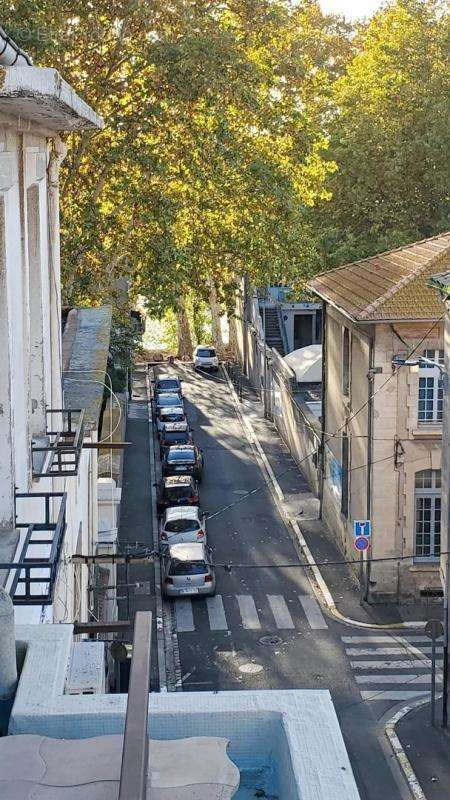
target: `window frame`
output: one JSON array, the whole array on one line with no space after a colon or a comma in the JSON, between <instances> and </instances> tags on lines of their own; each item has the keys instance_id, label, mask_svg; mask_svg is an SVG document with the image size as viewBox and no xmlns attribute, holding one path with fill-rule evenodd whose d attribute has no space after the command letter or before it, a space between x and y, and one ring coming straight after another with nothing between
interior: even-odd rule
<instances>
[{"instance_id":1,"label":"window frame","mask_svg":"<svg viewBox=\"0 0 450 800\"><path fill-rule=\"evenodd\" d=\"M439 368L428 364L419 364L418 394L417 417L418 426L423 427L434 425L442 425L443 407L443 391L442 376ZM423 356L438 362L442 365L444 364L444 353L443 349L438 349L428 348L423 351ZM426 415L431 412L431 418L426 418Z\"/></svg>"},{"instance_id":2,"label":"window frame","mask_svg":"<svg viewBox=\"0 0 450 800\"><path fill-rule=\"evenodd\" d=\"M439 563L440 559L442 525L441 510L442 512L441 499L441 470L432 470L421 470L415 473L414 498L414 561L418 563ZM430 551L429 555L418 554L418 536L424 537L428 535L430 536L429 547ZM417 486L419 476L425 476L425 473L430 473L430 486ZM429 526L429 531L422 530L418 532L418 525L419 521L424 527L428 522ZM423 517L419 520L418 513L424 514L429 510L429 519L428 521ZM439 537L438 552L436 554L436 538ZM420 546L423 550L426 547L423 541ZM426 506L426 501L429 501L428 508Z\"/></svg>"},{"instance_id":3,"label":"window frame","mask_svg":"<svg viewBox=\"0 0 450 800\"><path fill-rule=\"evenodd\" d=\"M350 456L349 447L350 445L348 436L346 432L343 432L341 442L341 482L341 513L347 520L349 516L349 500L350 496L349 487L349 466Z\"/></svg>"}]
</instances>

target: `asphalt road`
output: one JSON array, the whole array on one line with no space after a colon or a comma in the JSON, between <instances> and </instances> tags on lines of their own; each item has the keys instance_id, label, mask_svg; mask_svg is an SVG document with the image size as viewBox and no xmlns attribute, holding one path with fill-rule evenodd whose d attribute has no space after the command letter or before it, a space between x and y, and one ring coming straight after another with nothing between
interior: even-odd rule
<instances>
[{"instance_id":1,"label":"asphalt road","mask_svg":"<svg viewBox=\"0 0 450 800\"><path fill-rule=\"evenodd\" d=\"M209 512L208 535L217 568L217 596L213 601L184 599L165 603L166 613L171 614L176 627L183 691L258 689L327 689L331 692L361 795L362 800L399 800L402 796L382 749L376 731L378 719L393 702L368 703L363 701L341 637L361 634L360 630L342 626L320 607L304 570L295 566L299 560L289 532L283 521L239 420L227 385L219 378L195 374L190 366L180 366L177 371L182 378L188 416L197 443L204 451L205 467L201 490L201 506ZM231 564L231 572L222 566Z\"/></svg>"}]
</instances>

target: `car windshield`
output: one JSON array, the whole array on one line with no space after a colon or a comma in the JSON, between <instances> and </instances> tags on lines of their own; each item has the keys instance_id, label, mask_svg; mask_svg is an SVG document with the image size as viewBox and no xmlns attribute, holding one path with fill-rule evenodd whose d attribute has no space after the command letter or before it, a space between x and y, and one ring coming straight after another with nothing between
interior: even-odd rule
<instances>
[{"instance_id":1,"label":"car windshield","mask_svg":"<svg viewBox=\"0 0 450 800\"><path fill-rule=\"evenodd\" d=\"M216 356L216 351L212 348L202 348L197 351L197 353L198 357L207 358L211 358Z\"/></svg>"},{"instance_id":2,"label":"car windshield","mask_svg":"<svg viewBox=\"0 0 450 800\"><path fill-rule=\"evenodd\" d=\"M164 441L171 443L181 443L188 442L188 432L164 432Z\"/></svg>"},{"instance_id":3,"label":"car windshield","mask_svg":"<svg viewBox=\"0 0 450 800\"><path fill-rule=\"evenodd\" d=\"M179 390L179 383L178 379L174 378L175 379L165 379L157 381L157 391L162 391Z\"/></svg>"},{"instance_id":4,"label":"car windshield","mask_svg":"<svg viewBox=\"0 0 450 800\"><path fill-rule=\"evenodd\" d=\"M198 521L194 519L178 519L176 520L171 520L165 524L165 531L169 533L181 533L195 531L199 530L200 526Z\"/></svg>"},{"instance_id":5,"label":"car windshield","mask_svg":"<svg viewBox=\"0 0 450 800\"><path fill-rule=\"evenodd\" d=\"M195 461L195 454L193 449L187 449L183 450L177 450L169 451L168 456L168 462L191 462Z\"/></svg>"},{"instance_id":6,"label":"car windshield","mask_svg":"<svg viewBox=\"0 0 450 800\"><path fill-rule=\"evenodd\" d=\"M208 569L206 564L203 560L191 561L179 561L175 559L171 563L169 575L176 576L195 575L208 573Z\"/></svg>"},{"instance_id":7,"label":"car windshield","mask_svg":"<svg viewBox=\"0 0 450 800\"><path fill-rule=\"evenodd\" d=\"M160 394L157 399L157 405L160 407L177 406L181 406L181 400L178 394Z\"/></svg>"},{"instance_id":8,"label":"car windshield","mask_svg":"<svg viewBox=\"0 0 450 800\"><path fill-rule=\"evenodd\" d=\"M160 417L166 421L171 421L175 422L184 420L184 414L181 410L179 411L175 411L161 414Z\"/></svg>"}]
</instances>

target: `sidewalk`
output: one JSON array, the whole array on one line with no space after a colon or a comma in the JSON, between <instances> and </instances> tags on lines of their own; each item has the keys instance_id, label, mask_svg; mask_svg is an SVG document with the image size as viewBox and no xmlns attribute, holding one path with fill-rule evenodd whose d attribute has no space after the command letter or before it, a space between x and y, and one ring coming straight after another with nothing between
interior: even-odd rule
<instances>
[{"instance_id":1,"label":"sidewalk","mask_svg":"<svg viewBox=\"0 0 450 800\"><path fill-rule=\"evenodd\" d=\"M146 372L145 367L138 365L133 372L133 395L126 424L126 440L133 446L125 448L124 459L121 512L118 536L119 547L125 552L127 546L139 542L151 549L153 548L151 497L151 481L154 480L150 473L148 410L147 393L145 379ZM125 567L118 567L119 619L126 619L129 613L132 620L137 610L151 610L153 614L151 680L150 687L152 691L157 690L159 682L158 676L154 576L153 567L145 565L129 565L128 583L140 585L129 587L129 597L125 587L127 575Z\"/></svg>"},{"instance_id":2,"label":"sidewalk","mask_svg":"<svg viewBox=\"0 0 450 800\"><path fill-rule=\"evenodd\" d=\"M438 699L436 703L436 727L431 727L430 718L430 704L424 705L406 715L396 726L396 732L427 800L449 800L450 794L450 729L444 731L441 726L442 700Z\"/></svg>"},{"instance_id":3,"label":"sidewalk","mask_svg":"<svg viewBox=\"0 0 450 800\"><path fill-rule=\"evenodd\" d=\"M377 624L389 624L438 618L442 616L442 603L431 601L418 602L401 605L387 604L361 604L358 582L348 565L332 563L343 561L343 555L325 525L318 519L319 509L319 501L311 492L305 479L273 423L269 420L264 419L263 406L258 396L247 379L243 375L241 410L249 418L264 452L284 494L284 505L290 517L296 519L316 563L320 564L319 569L339 611L342 615L358 622Z\"/></svg>"}]
</instances>

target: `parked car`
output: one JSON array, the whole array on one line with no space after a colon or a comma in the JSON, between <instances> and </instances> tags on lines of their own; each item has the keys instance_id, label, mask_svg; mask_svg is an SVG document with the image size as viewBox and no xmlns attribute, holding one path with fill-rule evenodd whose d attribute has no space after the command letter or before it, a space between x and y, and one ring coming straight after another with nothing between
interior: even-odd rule
<instances>
[{"instance_id":1,"label":"parked car","mask_svg":"<svg viewBox=\"0 0 450 800\"><path fill-rule=\"evenodd\" d=\"M154 394L171 393L177 393L182 394L181 380L175 375L167 374L161 374L157 376L155 381Z\"/></svg>"},{"instance_id":2,"label":"parked car","mask_svg":"<svg viewBox=\"0 0 450 800\"><path fill-rule=\"evenodd\" d=\"M184 408L184 402L182 397L177 393L164 393L155 395L152 401L153 413L156 414L160 408L174 406L172 407L178 406Z\"/></svg>"},{"instance_id":3,"label":"parked car","mask_svg":"<svg viewBox=\"0 0 450 800\"><path fill-rule=\"evenodd\" d=\"M167 423L186 422L184 410L179 406L173 406L160 408L156 417L156 426L159 435Z\"/></svg>"},{"instance_id":4,"label":"parked car","mask_svg":"<svg viewBox=\"0 0 450 800\"><path fill-rule=\"evenodd\" d=\"M167 553L162 556L162 572L163 592L168 597L176 597L188 595L204 595L211 596L215 594L216 588L216 580L214 567L211 558L211 548L202 543L178 544L169 547Z\"/></svg>"},{"instance_id":5,"label":"parked car","mask_svg":"<svg viewBox=\"0 0 450 800\"><path fill-rule=\"evenodd\" d=\"M199 492L197 483L191 475L174 475L162 479L158 487L157 502L157 508L160 513L166 508L173 506L199 505Z\"/></svg>"},{"instance_id":6,"label":"parked car","mask_svg":"<svg viewBox=\"0 0 450 800\"><path fill-rule=\"evenodd\" d=\"M199 345L195 348L193 357L195 369L200 369L217 371L219 366L219 362L216 351L213 347Z\"/></svg>"},{"instance_id":7,"label":"parked car","mask_svg":"<svg viewBox=\"0 0 450 800\"><path fill-rule=\"evenodd\" d=\"M201 481L203 467L204 461L202 453L193 443L189 445L177 445L167 448L164 453L162 460L162 473L164 476L169 475L174 475L182 473L191 474L196 480Z\"/></svg>"},{"instance_id":8,"label":"parked car","mask_svg":"<svg viewBox=\"0 0 450 800\"><path fill-rule=\"evenodd\" d=\"M193 443L191 430L189 428L187 420L179 422L165 422L161 431L160 432L160 455L162 458L165 448L176 445L185 445Z\"/></svg>"},{"instance_id":9,"label":"parked car","mask_svg":"<svg viewBox=\"0 0 450 800\"><path fill-rule=\"evenodd\" d=\"M166 510L160 521L160 529L159 534L161 543L166 546L171 546L176 544L202 542L206 542L206 514L199 509L198 506L179 506L177 507L171 507Z\"/></svg>"}]
</instances>

